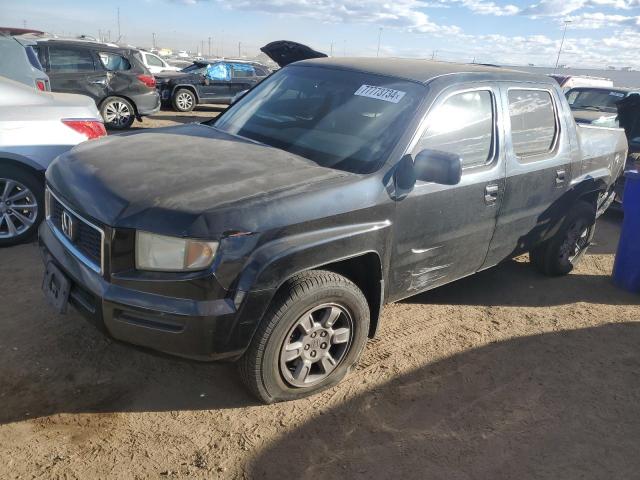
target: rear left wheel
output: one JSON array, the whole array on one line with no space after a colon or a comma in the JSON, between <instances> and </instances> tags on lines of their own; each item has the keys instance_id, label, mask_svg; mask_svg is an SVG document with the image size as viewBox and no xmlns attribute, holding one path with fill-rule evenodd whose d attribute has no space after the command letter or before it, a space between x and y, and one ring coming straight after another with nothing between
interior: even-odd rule
<instances>
[{"instance_id":1,"label":"rear left wheel","mask_svg":"<svg viewBox=\"0 0 640 480\"><path fill-rule=\"evenodd\" d=\"M26 241L33 237L44 214L43 186L41 181L34 175L16 167L2 167L0 174L0 246L11 246Z\"/></svg>"},{"instance_id":2,"label":"rear left wheel","mask_svg":"<svg viewBox=\"0 0 640 480\"><path fill-rule=\"evenodd\" d=\"M252 393L265 403L297 399L313 394L337 384L356 363L366 342L369 325L369 308L363 293L347 278L332 272L319 270L301 273L288 281L282 288L269 309L249 348L239 363L242 380Z\"/></svg>"},{"instance_id":3,"label":"rear left wheel","mask_svg":"<svg viewBox=\"0 0 640 480\"><path fill-rule=\"evenodd\" d=\"M106 128L120 130L129 128L133 123L135 119L135 110L131 102L121 97L108 97L101 105L100 112L103 118Z\"/></svg>"},{"instance_id":4,"label":"rear left wheel","mask_svg":"<svg viewBox=\"0 0 640 480\"><path fill-rule=\"evenodd\" d=\"M533 265L544 274L551 276L565 275L571 272L581 259L592 241L595 230L595 207L587 202L580 202L572 208L555 236L540 246L530 252L530 258Z\"/></svg>"}]
</instances>

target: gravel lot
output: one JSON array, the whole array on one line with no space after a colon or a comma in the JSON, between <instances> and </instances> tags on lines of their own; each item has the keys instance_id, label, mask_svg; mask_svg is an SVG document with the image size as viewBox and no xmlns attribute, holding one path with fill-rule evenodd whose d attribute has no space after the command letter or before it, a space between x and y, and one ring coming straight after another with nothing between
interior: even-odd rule
<instances>
[{"instance_id":1,"label":"gravel lot","mask_svg":"<svg viewBox=\"0 0 640 480\"><path fill-rule=\"evenodd\" d=\"M640 468L640 325L639 297L616 289L609 281L621 218L610 212L600 220L595 244L578 269L568 277L549 279L535 273L524 256L490 270L385 308L379 337L370 342L358 367L342 384L318 396L290 403L265 406L255 403L239 385L233 365L200 363L168 357L109 340L73 311L62 317L51 312L40 293L42 266L35 243L0 250L0 478L334 478L499 479L503 478L596 479L636 479ZM155 126L212 116L218 110L204 108L195 114L179 116L163 111L141 125Z\"/></svg>"}]
</instances>

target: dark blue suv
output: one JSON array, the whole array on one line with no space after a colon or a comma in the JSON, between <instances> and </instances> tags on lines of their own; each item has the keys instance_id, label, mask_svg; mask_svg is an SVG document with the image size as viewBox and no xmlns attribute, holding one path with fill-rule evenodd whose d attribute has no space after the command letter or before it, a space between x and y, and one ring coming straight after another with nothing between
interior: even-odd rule
<instances>
[{"instance_id":1,"label":"dark blue suv","mask_svg":"<svg viewBox=\"0 0 640 480\"><path fill-rule=\"evenodd\" d=\"M253 87L271 73L268 67L253 62L230 60L195 61L196 62L179 72L166 72L156 76L157 86L163 102L172 105L175 110L184 112L191 111L197 104L230 104L235 95Z\"/></svg>"}]
</instances>

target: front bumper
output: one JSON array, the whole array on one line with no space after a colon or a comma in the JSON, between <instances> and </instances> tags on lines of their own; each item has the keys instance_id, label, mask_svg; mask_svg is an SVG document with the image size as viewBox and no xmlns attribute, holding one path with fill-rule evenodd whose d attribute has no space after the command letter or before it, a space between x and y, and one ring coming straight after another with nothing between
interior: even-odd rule
<instances>
[{"instance_id":1,"label":"front bumper","mask_svg":"<svg viewBox=\"0 0 640 480\"><path fill-rule=\"evenodd\" d=\"M69 303L86 317L98 328L118 340L180 356L202 360L237 359L246 350L272 295L272 291L261 291L230 295L217 299L199 301L156 294L125 287L108 282L104 276L91 269L75 257L58 239L47 222L43 222L39 231L39 241L44 263L52 262L67 276L71 283Z\"/></svg>"}]
</instances>

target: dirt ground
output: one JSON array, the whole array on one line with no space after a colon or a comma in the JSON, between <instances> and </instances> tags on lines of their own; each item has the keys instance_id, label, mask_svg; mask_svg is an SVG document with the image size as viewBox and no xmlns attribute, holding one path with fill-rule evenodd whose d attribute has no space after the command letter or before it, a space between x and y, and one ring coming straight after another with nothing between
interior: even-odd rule
<instances>
[{"instance_id":1,"label":"dirt ground","mask_svg":"<svg viewBox=\"0 0 640 480\"><path fill-rule=\"evenodd\" d=\"M524 256L458 282L384 308L379 338L370 341L358 368L338 386L312 398L267 407L256 403L241 387L233 365L200 363L173 358L109 340L73 311L63 316L53 314L39 290L43 269L35 243L0 251L0 478L279 478L538 479L625 479L638 478L640 431L640 297L615 289L610 280L621 217L610 212L600 219L594 246L576 271L567 277L548 279L535 272Z\"/></svg>"}]
</instances>

